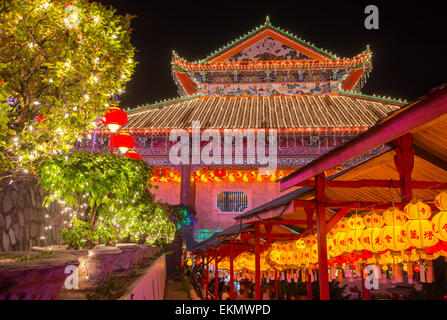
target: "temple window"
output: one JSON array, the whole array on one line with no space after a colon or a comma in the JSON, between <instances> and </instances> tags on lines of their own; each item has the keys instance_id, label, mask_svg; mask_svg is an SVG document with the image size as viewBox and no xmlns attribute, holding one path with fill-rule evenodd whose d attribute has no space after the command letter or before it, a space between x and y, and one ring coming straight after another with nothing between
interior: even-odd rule
<instances>
[{"instance_id":1,"label":"temple window","mask_svg":"<svg viewBox=\"0 0 447 320\"><path fill-rule=\"evenodd\" d=\"M217 206L221 212L229 213L227 212L243 212L248 206L248 200L247 196L244 192L240 191L224 191L219 193L217 197Z\"/></svg>"}]
</instances>

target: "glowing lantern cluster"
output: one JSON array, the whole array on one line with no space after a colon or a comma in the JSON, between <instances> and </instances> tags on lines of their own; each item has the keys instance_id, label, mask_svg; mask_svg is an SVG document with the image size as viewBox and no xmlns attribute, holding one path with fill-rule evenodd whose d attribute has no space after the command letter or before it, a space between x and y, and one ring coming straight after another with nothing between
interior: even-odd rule
<instances>
[{"instance_id":1,"label":"glowing lantern cluster","mask_svg":"<svg viewBox=\"0 0 447 320\"><path fill-rule=\"evenodd\" d=\"M128 118L126 113L117 107L110 107L103 117L99 120L112 132L111 139L111 152L113 152L113 147L117 147L123 155L128 158L137 159L141 160L142 158L134 150L130 150L136 145L135 141L133 137L127 133L120 133L115 136L114 137L114 133L123 126L127 122Z\"/></svg>"},{"instance_id":2,"label":"glowing lantern cluster","mask_svg":"<svg viewBox=\"0 0 447 320\"><path fill-rule=\"evenodd\" d=\"M257 171L253 170L227 170L219 169L214 171L208 170L198 170L192 174L192 181L207 183L210 182L242 182L246 183L259 182L274 182L278 179L292 172L291 170L286 171L281 170L272 174L260 175Z\"/></svg>"},{"instance_id":3,"label":"glowing lantern cluster","mask_svg":"<svg viewBox=\"0 0 447 320\"><path fill-rule=\"evenodd\" d=\"M391 268L394 282L403 282L403 270L407 273L409 283L413 282L414 273L420 273L420 281L429 283L433 281L433 260L442 255L447 257L446 231L447 227L447 193L441 193L436 198L435 204L441 211L430 222L431 207L420 201L412 201L405 208L403 212L393 207L380 214L374 212L361 216L356 214L348 218L342 218L327 235L328 262L331 271L331 279L342 281L343 276L340 269L347 265L358 274L362 270L361 263L374 264L379 264L384 272ZM294 273L295 280L299 273L296 269L300 268L302 282L313 274L313 270L318 263L318 247L316 234L310 234L302 238L292 241L279 241L272 244L269 249L261 253L261 272L272 270L280 271L283 279L285 270L289 281ZM234 262L235 270L255 271L255 254L245 252L239 255ZM219 269L229 269L229 260L223 259L219 265ZM336 277L337 267L339 272Z\"/></svg>"}]
</instances>

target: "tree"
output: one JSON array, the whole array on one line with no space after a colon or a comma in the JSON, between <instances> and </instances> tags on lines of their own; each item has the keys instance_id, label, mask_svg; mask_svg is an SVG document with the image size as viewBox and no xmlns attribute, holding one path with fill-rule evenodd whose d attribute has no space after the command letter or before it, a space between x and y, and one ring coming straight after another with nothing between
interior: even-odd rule
<instances>
[{"instance_id":1,"label":"tree","mask_svg":"<svg viewBox=\"0 0 447 320\"><path fill-rule=\"evenodd\" d=\"M76 152L65 155L57 155L39 165L38 170L39 180L49 194L45 199L44 205L48 206L51 202L56 201L64 208L62 211L69 226L62 231L62 238L70 247L81 248L85 247L89 248L99 243L109 243L113 241L123 239L153 243L159 241L168 243L172 241L175 233L175 226L166 215L162 206L154 202L154 198L150 191L153 186L149 182L153 170L142 160L130 159L114 154L108 154Z\"/></svg>"},{"instance_id":2,"label":"tree","mask_svg":"<svg viewBox=\"0 0 447 320\"><path fill-rule=\"evenodd\" d=\"M122 16L115 14L115 10L94 2L74 0L67 4L58 1L44 0L24 1L20 0L0 1L0 172L8 170L33 171L39 163L50 157L70 150L73 144L87 129L95 126L94 121L105 113L108 106L117 105L115 95L123 92L125 84L133 73L135 65L133 59L135 50L130 41L130 27L131 15Z\"/></svg>"}]
</instances>

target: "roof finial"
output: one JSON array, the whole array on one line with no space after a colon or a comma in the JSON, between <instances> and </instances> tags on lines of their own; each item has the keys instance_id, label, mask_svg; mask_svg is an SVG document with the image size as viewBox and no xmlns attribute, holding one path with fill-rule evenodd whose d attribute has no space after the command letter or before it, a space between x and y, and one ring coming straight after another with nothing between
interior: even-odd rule
<instances>
[{"instance_id":1,"label":"roof finial","mask_svg":"<svg viewBox=\"0 0 447 320\"><path fill-rule=\"evenodd\" d=\"M270 25L270 19L268 15L266 16L265 25Z\"/></svg>"}]
</instances>

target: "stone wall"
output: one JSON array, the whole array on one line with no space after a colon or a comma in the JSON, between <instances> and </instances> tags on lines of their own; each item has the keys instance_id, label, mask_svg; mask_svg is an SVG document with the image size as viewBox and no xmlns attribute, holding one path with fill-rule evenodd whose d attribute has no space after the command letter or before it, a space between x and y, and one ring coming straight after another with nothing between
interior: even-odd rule
<instances>
[{"instance_id":1,"label":"stone wall","mask_svg":"<svg viewBox=\"0 0 447 320\"><path fill-rule=\"evenodd\" d=\"M56 204L52 204L46 210L42 205L45 192L42 186L37 186L37 178L30 176L17 180L13 180L6 178L0 180L0 251L17 251L30 250L32 246L60 244L62 240L57 236L63 227L63 219L60 213L60 207ZM51 226L51 229L44 230L46 226ZM43 235L47 239L40 239Z\"/></svg>"}]
</instances>

